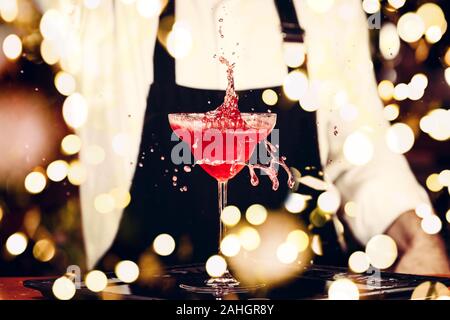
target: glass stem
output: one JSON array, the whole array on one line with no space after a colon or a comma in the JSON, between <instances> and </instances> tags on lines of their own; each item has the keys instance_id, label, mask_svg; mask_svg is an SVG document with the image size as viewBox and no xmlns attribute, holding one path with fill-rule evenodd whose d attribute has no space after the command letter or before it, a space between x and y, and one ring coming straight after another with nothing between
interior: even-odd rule
<instances>
[{"instance_id":1,"label":"glass stem","mask_svg":"<svg viewBox=\"0 0 450 320\"><path fill-rule=\"evenodd\" d=\"M224 235L225 231L225 227L222 221L222 213L227 204L227 185L228 181L219 181L218 184L218 197L219 219L219 230L218 249L218 253L220 253L220 245Z\"/></svg>"}]
</instances>

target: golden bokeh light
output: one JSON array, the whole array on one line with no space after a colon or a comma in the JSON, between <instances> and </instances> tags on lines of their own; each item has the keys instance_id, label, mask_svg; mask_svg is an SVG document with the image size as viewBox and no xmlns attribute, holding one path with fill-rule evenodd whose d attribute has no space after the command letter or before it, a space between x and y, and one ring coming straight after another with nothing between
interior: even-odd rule
<instances>
[{"instance_id":1,"label":"golden bokeh light","mask_svg":"<svg viewBox=\"0 0 450 320\"><path fill-rule=\"evenodd\" d=\"M302 252L306 250L308 248L309 244L309 237L307 233L302 230L299 229L297 230L292 231L288 234L286 242L291 244L295 246L297 250L297 252Z\"/></svg>"},{"instance_id":2,"label":"golden bokeh light","mask_svg":"<svg viewBox=\"0 0 450 320\"><path fill-rule=\"evenodd\" d=\"M430 174L426 180L426 185L429 190L433 192L438 192L443 189L444 186L440 183L439 178L439 174L436 173Z\"/></svg>"},{"instance_id":3,"label":"golden bokeh light","mask_svg":"<svg viewBox=\"0 0 450 320\"><path fill-rule=\"evenodd\" d=\"M132 261L128 260L124 260L120 262L115 266L115 273L120 280L126 283L131 283L137 280L139 276L139 268L137 264Z\"/></svg>"},{"instance_id":4,"label":"golden bokeh light","mask_svg":"<svg viewBox=\"0 0 450 320\"><path fill-rule=\"evenodd\" d=\"M86 122L88 115L88 107L87 103L85 99L80 93L74 93L67 97L63 104L63 116L65 121L70 127L75 128L79 128Z\"/></svg>"},{"instance_id":5,"label":"golden bokeh light","mask_svg":"<svg viewBox=\"0 0 450 320\"><path fill-rule=\"evenodd\" d=\"M330 286L328 290L328 300L359 300L359 292L358 288L355 283L348 279L338 279L333 282Z\"/></svg>"},{"instance_id":6,"label":"golden bokeh light","mask_svg":"<svg viewBox=\"0 0 450 320\"><path fill-rule=\"evenodd\" d=\"M67 162L63 160L58 160L51 162L48 166L46 171L47 175L50 180L55 182L59 182L65 179L68 173L68 170L69 166Z\"/></svg>"},{"instance_id":7,"label":"golden bokeh light","mask_svg":"<svg viewBox=\"0 0 450 320\"><path fill-rule=\"evenodd\" d=\"M449 224L450 222L450 208L446 213L446 219Z\"/></svg>"},{"instance_id":8,"label":"golden bokeh light","mask_svg":"<svg viewBox=\"0 0 450 320\"><path fill-rule=\"evenodd\" d=\"M223 238L220 244L220 250L222 254L228 257L232 257L237 255L240 251L241 246L239 237L237 235L233 234L229 234Z\"/></svg>"},{"instance_id":9,"label":"golden bokeh light","mask_svg":"<svg viewBox=\"0 0 450 320\"><path fill-rule=\"evenodd\" d=\"M406 124L402 123L396 123L390 127L387 131L385 137L388 148L394 153L403 154L409 151L413 147L414 143L414 133L412 129Z\"/></svg>"},{"instance_id":10,"label":"golden bokeh light","mask_svg":"<svg viewBox=\"0 0 450 320\"><path fill-rule=\"evenodd\" d=\"M299 213L305 209L307 205L307 201L310 197L297 193L293 193L289 194L284 204L285 209L291 213Z\"/></svg>"},{"instance_id":11,"label":"golden bokeh light","mask_svg":"<svg viewBox=\"0 0 450 320\"><path fill-rule=\"evenodd\" d=\"M319 256L322 256L323 254L322 242L320 236L316 234L314 235L313 236L311 242L311 248L314 253Z\"/></svg>"},{"instance_id":12,"label":"golden bokeh light","mask_svg":"<svg viewBox=\"0 0 450 320\"><path fill-rule=\"evenodd\" d=\"M222 222L227 226L231 227L236 225L237 224L238 224L241 218L241 213L239 209L235 206L230 205L225 207L222 212L221 217Z\"/></svg>"},{"instance_id":13,"label":"golden bokeh light","mask_svg":"<svg viewBox=\"0 0 450 320\"><path fill-rule=\"evenodd\" d=\"M431 235L437 234L441 231L442 227L442 222L439 217L433 214L429 215L426 215L421 222L421 227L424 232Z\"/></svg>"},{"instance_id":14,"label":"golden bokeh light","mask_svg":"<svg viewBox=\"0 0 450 320\"><path fill-rule=\"evenodd\" d=\"M0 223L2 220L4 215L4 211L2 207L0 205Z\"/></svg>"},{"instance_id":15,"label":"golden bokeh light","mask_svg":"<svg viewBox=\"0 0 450 320\"><path fill-rule=\"evenodd\" d=\"M279 261L284 264L290 264L296 261L296 260L298 256L298 251L296 246L290 242L286 242L279 245L276 252L276 255Z\"/></svg>"},{"instance_id":16,"label":"golden bokeh light","mask_svg":"<svg viewBox=\"0 0 450 320\"><path fill-rule=\"evenodd\" d=\"M69 166L68 177L69 182L73 184L74 185L80 185L86 181L87 177L87 171L85 167L80 161L76 160L75 160L71 162Z\"/></svg>"},{"instance_id":17,"label":"golden bokeh light","mask_svg":"<svg viewBox=\"0 0 450 320\"><path fill-rule=\"evenodd\" d=\"M328 213L335 213L339 208L341 199L339 194L337 190L336 189L332 189L324 192L320 194L320 195L317 202L318 206L323 212Z\"/></svg>"},{"instance_id":18,"label":"golden bokeh light","mask_svg":"<svg viewBox=\"0 0 450 320\"><path fill-rule=\"evenodd\" d=\"M88 289L94 292L99 292L103 291L106 287L108 283L108 281L107 277L102 271L96 270L92 270L87 274L85 279L85 283Z\"/></svg>"},{"instance_id":19,"label":"golden bokeh light","mask_svg":"<svg viewBox=\"0 0 450 320\"><path fill-rule=\"evenodd\" d=\"M270 106L273 106L277 104L278 100L278 96L276 92L274 90L270 89L267 89L263 91L262 95L262 99L264 103Z\"/></svg>"},{"instance_id":20,"label":"golden bokeh light","mask_svg":"<svg viewBox=\"0 0 450 320\"><path fill-rule=\"evenodd\" d=\"M384 107L383 112L384 117L388 120L391 121L395 120L399 115L400 112L398 104L389 104Z\"/></svg>"},{"instance_id":21,"label":"golden bokeh light","mask_svg":"<svg viewBox=\"0 0 450 320\"><path fill-rule=\"evenodd\" d=\"M2 45L4 55L9 59L11 60L15 60L16 59L21 55L22 51L22 44L21 40L18 36L14 34L11 34L4 38L3 43L3 47Z\"/></svg>"},{"instance_id":22,"label":"golden bokeh light","mask_svg":"<svg viewBox=\"0 0 450 320\"><path fill-rule=\"evenodd\" d=\"M54 82L56 89L63 95L68 96L74 93L76 89L76 81L74 77L70 74L64 71L60 71L56 74Z\"/></svg>"},{"instance_id":23,"label":"golden bokeh light","mask_svg":"<svg viewBox=\"0 0 450 320\"><path fill-rule=\"evenodd\" d=\"M403 14L400 18L397 24L397 30L399 35L401 39L407 42L412 43L417 41L424 35L425 29L425 24L422 18L417 14L412 12L408 12L410 13Z\"/></svg>"},{"instance_id":24,"label":"golden bokeh light","mask_svg":"<svg viewBox=\"0 0 450 320\"><path fill-rule=\"evenodd\" d=\"M81 140L77 135L73 134L68 134L70 135L65 136L62 141L61 144L61 148L64 154L68 155L72 155L78 153L80 150L82 145Z\"/></svg>"},{"instance_id":25,"label":"golden bokeh light","mask_svg":"<svg viewBox=\"0 0 450 320\"><path fill-rule=\"evenodd\" d=\"M250 251L257 249L260 244L261 240L260 236L258 232L255 228L251 227L243 227L239 232L239 237L241 245L245 250Z\"/></svg>"},{"instance_id":26,"label":"golden bokeh light","mask_svg":"<svg viewBox=\"0 0 450 320\"><path fill-rule=\"evenodd\" d=\"M344 209L345 214L349 217L354 218L357 216L357 205L354 201L350 201L345 204Z\"/></svg>"},{"instance_id":27,"label":"golden bokeh light","mask_svg":"<svg viewBox=\"0 0 450 320\"><path fill-rule=\"evenodd\" d=\"M250 206L247 210L245 215L248 222L253 225L260 225L264 223L266 221L267 217L267 211L265 207L259 204L255 204Z\"/></svg>"},{"instance_id":28,"label":"golden bokeh light","mask_svg":"<svg viewBox=\"0 0 450 320\"><path fill-rule=\"evenodd\" d=\"M18 1L16 0L3 0L1 1L0 2L0 17L6 22L12 22L17 18L19 11Z\"/></svg>"},{"instance_id":29,"label":"golden bokeh light","mask_svg":"<svg viewBox=\"0 0 450 320\"><path fill-rule=\"evenodd\" d=\"M450 47L448 47L445 54L444 59L444 61L447 66L450 66ZM448 69L447 67L446 71ZM446 82L449 83L449 81Z\"/></svg>"},{"instance_id":30,"label":"golden bokeh light","mask_svg":"<svg viewBox=\"0 0 450 320\"><path fill-rule=\"evenodd\" d=\"M411 296L411 300L432 300L439 299L446 300L446 297L450 296L450 291L448 287L442 283L436 282L426 281L417 286L414 290Z\"/></svg>"},{"instance_id":31,"label":"golden bokeh light","mask_svg":"<svg viewBox=\"0 0 450 320\"><path fill-rule=\"evenodd\" d=\"M159 255L163 256L167 256L173 253L175 249L176 245L174 238L171 235L167 234L160 234L154 239L153 244L153 248L155 252Z\"/></svg>"},{"instance_id":32,"label":"golden bokeh light","mask_svg":"<svg viewBox=\"0 0 450 320\"><path fill-rule=\"evenodd\" d=\"M40 52L43 59L48 65L53 65L57 63L60 59L60 55L59 51L51 41L46 39L43 39L40 46Z\"/></svg>"},{"instance_id":33,"label":"golden bokeh light","mask_svg":"<svg viewBox=\"0 0 450 320\"><path fill-rule=\"evenodd\" d=\"M387 80L382 80L378 85L378 93L380 97L381 98L385 101L388 101L392 99L394 92L394 85L391 81Z\"/></svg>"},{"instance_id":34,"label":"golden bokeh light","mask_svg":"<svg viewBox=\"0 0 450 320\"><path fill-rule=\"evenodd\" d=\"M450 87L450 67L447 67L444 71L444 77L446 81L446 82Z\"/></svg>"},{"instance_id":35,"label":"golden bokeh light","mask_svg":"<svg viewBox=\"0 0 450 320\"><path fill-rule=\"evenodd\" d=\"M374 152L374 147L372 142L368 135L361 131L356 131L348 136L345 140L343 150L346 160L352 164L357 165L363 165L368 163L372 159Z\"/></svg>"},{"instance_id":36,"label":"golden bokeh light","mask_svg":"<svg viewBox=\"0 0 450 320\"><path fill-rule=\"evenodd\" d=\"M398 254L397 246L394 240L390 236L381 234L373 237L367 243L365 252L369 258L370 262L375 268L382 269L386 269L393 265L397 258Z\"/></svg>"},{"instance_id":37,"label":"golden bokeh light","mask_svg":"<svg viewBox=\"0 0 450 320\"><path fill-rule=\"evenodd\" d=\"M306 75L303 71L295 70L289 73L285 78L283 85L283 89L285 94L290 100L297 101L303 97L307 91L308 87L308 79Z\"/></svg>"},{"instance_id":38,"label":"golden bokeh light","mask_svg":"<svg viewBox=\"0 0 450 320\"><path fill-rule=\"evenodd\" d=\"M212 255L207 261L205 266L206 268L207 273L212 277L219 277L223 275L226 272L227 268L227 263L225 259L222 256L218 255Z\"/></svg>"},{"instance_id":39,"label":"golden bokeh light","mask_svg":"<svg viewBox=\"0 0 450 320\"><path fill-rule=\"evenodd\" d=\"M6 242L6 250L7 250L9 254L16 256L22 254L26 249L28 244L28 240L24 233L20 232L17 232L9 236Z\"/></svg>"},{"instance_id":40,"label":"golden bokeh light","mask_svg":"<svg viewBox=\"0 0 450 320\"><path fill-rule=\"evenodd\" d=\"M56 279L52 286L52 291L55 297L60 300L69 300L73 298L76 292L76 288L74 283L67 277L63 276L57 279Z\"/></svg>"},{"instance_id":41,"label":"golden bokeh light","mask_svg":"<svg viewBox=\"0 0 450 320\"><path fill-rule=\"evenodd\" d=\"M47 182L46 177L40 172L34 171L36 172L32 172L27 175L24 182L25 188L29 193L33 194L37 194L41 192L45 189Z\"/></svg>"},{"instance_id":42,"label":"golden bokeh light","mask_svg":"<svg viewBox=\"0 0 450 320\"><path fill-rule=\"evenodd\" d=\"M116 208L120 209L124 209L125 208L130 204L131 200L131 196L129 191L125 188L118 187L111 190L110 194L114 199L115 204Z\"/></svg>"},{"instance_id":43,"label":"golden bokeh light","mask_svg":"<svg viewBox=\"0 0 450 320\"><path fill-rule=\"evenodd\" d=\"M449 169L445 169L440 172L438 178L439 183L444 186L450 186L450 171Z\"/></svg>"},{"instance_id":44,"label":"golden bokeh light","mask_svg":"<svg viewBox=\"0 0 450 320\"><path fill-rule=\"evenodd\" d=\"M355 251L357 252L353 252L349 258L348 263L349 267L353 272L358 273L363 273L367 271L369 269L370 265L370 260L366 253L361 251Z\"/></svg>"},{"instance_id":45,"label":"golden bokeh light","mask_svg":"<svg viewBox=\"0 0 450 320\"><path fill-rule=\"evenodd\" d=\"M420 120L420 127L422 131L426 132L429 136L438 141L444 141L450 139L450 110L446 110L442 108L436 108L431 111L425 116Z\"/></svg>"},{"instance_id":46,"label":"golden bokeh light","mask_svg":"<svg viewBox=\"0 0 450 320\"><path fill-rule=\"evenodd\" d=\"M440 6L435 3L427 2L420 6L417 11L417 14L421 19L424 23L425 29L428 30L433 27L438 27L441 35L445 33L447 29L447 23L445 15Z\"/></svg>"},{"instance_id":47,"label":"golden bokeh light","mask_svg":"<svg viewBox=\"0 0 450 320\"><path fill-rule=\"evenodd\" d=\"M97 212L104 214L112 212L115 208L115 200L113 196L111 194L107 193L103 193L96 196L94 202L94 206Z\"/></svg>"},{"instance_id":48,"label":"golden bokeh light","mask_svg":"<svg viewBox=\"0 0 450 320\"><path fill-rule=\"evenodd\" d=\"M40 21L39 29L42 35L45 39L57 41L61 35L61 33L65 30L64 19L63 15L58 10L54 9L50 9L45 12Z\"/></svg>"},{"instance_id":49,"label":"golden bokeh light","mask_svg":"<svg viewBox=\"0 0 450 320\"><path fill-rule=\"evenodd\" d=\"M388 2L393 8L398 9L400 8L405 4L406 0L388 0Z\"/></svg>"},{"instance_id":50,"label":"golden bokeh light","mask_svg":"<svg viewBox=\"0 0 450 320\"><path fill-rule=\"evenodd\" d=\"M33 251L33 256L38 260L42 262L47 262L49 261L55 256L56 250L54 243L49 239L42 239L38 241L34 244Z\"/></svg>"}]
</instances>

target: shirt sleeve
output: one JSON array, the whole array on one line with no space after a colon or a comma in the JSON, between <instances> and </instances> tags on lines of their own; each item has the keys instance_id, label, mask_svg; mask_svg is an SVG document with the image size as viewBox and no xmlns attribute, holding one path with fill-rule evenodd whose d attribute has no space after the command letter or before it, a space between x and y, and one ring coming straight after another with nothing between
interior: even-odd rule
<instances>
[{"instance_id":1,"label":"shirt sleeve","mask_svg":"<svg viewBox=\"0 0 450 320\"><path fill-rule=\"evenodd\" d=\"M373 236L384 232L398 216L407 211L414 209L421 203L430 203L425 190L419 185L410 169L404 156L391 152L386 143L386 130L390 127L383 115L383 105L379 97L370 54L368 31L368 20L358 0L347 0L335 1L333 6L324 12L316 12L309 6L307 1L295 0L297 13L306 33L306 44L308 55L308 71L311 84L317 88L318 102L317 120L320 150L326 179L337 186L342 198L342 204L352 200L356 205L356 215L352 217L344 217L357 239L364 244Z\"/></svg>"}]
</instances>

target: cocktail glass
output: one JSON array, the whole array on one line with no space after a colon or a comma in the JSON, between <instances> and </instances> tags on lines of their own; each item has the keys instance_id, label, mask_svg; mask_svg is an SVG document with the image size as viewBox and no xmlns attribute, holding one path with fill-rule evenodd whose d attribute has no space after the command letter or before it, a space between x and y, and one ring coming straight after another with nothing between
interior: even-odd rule
<instances>
[{"instance_id":1,"label":"cocktail glass","mask_svg":"<svg viewBox=\"0 0 450 320\"><path fill-rule=\"evenodd\" d=\"M224 208L227 204L227 183L244 168L255 150L257 145L271 133L276 123L276 113L242 113L241 117L247 125L243 128L233 128L233 126L221 125L215 126L204 120L206 113L173 113L168 116L170 125L175 134L183 141L188 144L196 162L210 175L217 180L218 184L219 235L218 240L218 251L220 255L220 246L225 230L221 217ZM212 277L202 286L180 285L187 290L199 293L210 293L219 298L226 294L247 292L259 288L264 285L243 286L227 271L219 277Z\"/></svg>"}]
</instances>

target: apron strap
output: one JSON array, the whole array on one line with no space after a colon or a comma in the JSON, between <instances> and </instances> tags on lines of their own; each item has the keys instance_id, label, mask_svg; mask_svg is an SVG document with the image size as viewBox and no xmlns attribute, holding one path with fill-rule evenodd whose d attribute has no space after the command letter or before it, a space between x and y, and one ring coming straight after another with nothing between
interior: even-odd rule
<instances>
[{"instance_id":1,"label":"apron strap","mask_svg":"<svg viewBox=\"0 0 450 320\"><path fill-rule=\"evenodd\" d=\"M283 36L284 42L298 42L302 43L304 40L304 31L301 27L298 20L295 7L294 8L293 0L275 0L275 3L280 20L281 24L281 28Z\"/></svg>"}]
</instances>

